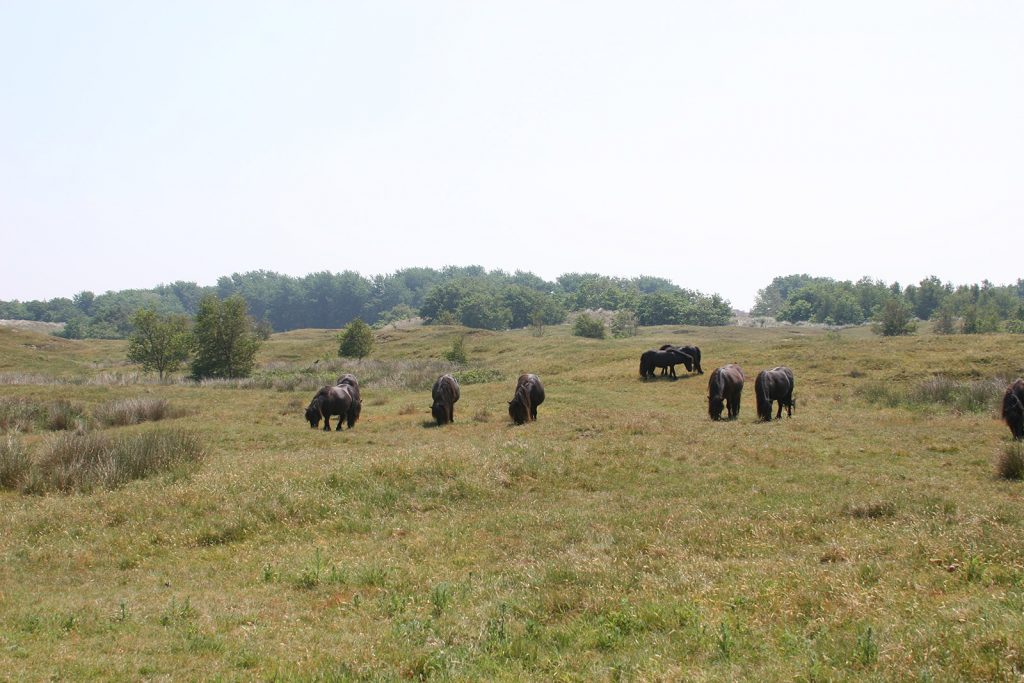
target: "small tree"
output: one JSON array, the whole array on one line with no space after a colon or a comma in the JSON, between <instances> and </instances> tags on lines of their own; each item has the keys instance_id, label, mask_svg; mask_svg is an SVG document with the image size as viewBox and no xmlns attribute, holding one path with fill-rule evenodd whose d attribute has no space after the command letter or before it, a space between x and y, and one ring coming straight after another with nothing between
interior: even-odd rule
<instances>
[{"instance_id":1,"label":"small tree","mask_svg":"<svg viewBox=\"0 0 1024 683\"><path fill-rule=\"evenodd\" d=\"M586 313L581 313L576 319L573 326L573 334L576 336L599 339L604 339L606 335L606 330L604 322L600 318L594 317Z\"/></svg>"},{"instance_id":2,"label":"small tree","mask_svg":"<svg viewBox=\"0 0 1024 683\"><path fill-rule=\"evenodd\" d=\"M246 377L251 374L260 342L254 333L252 324L247 312L247 304L239 294L223 300L210 293L200 301L194 328L195 355L191 365L191 373L194 379Z\"/></svg>"},{"instance_id":3,"label":"small tree","mask_svg":"<svg viewBox=\"0 0 1024 683\"><path fill-rule=\"evenodd\" d=\"M611 327L612 336L616 338L624 338L636 336L638 324L636 314L632 311L627 309L623 309L616 312L612 320Z\"/></svg>"},{"instance_id":4,"label":"small tree","mask_svg":"<svg viewBox=\"0 0 1024 683\"><path fill-rule=\"evenodd\" d=\"M167 373L175 372L191 353L193 340L188 317L181 315L160 315L154 309L144 308L139 310L132 316L131 321L134 329L129 338L127 356L130 361L141 364L145 371L157 371L162 382Z\"/></svg>"},{"instance_id":5,"label":"small tree","mask_svg":"<svg viewBox=\"0 0 1024 683\"><path fill-rule=\"evenodd\" d=\"M947 335L955 334L955 317L951 306L945 303L938 307L933 314L934 324L933 329L936 334Z\"/></svg>"},{"instance_id":6,"label":"small tree","mask_svg":"<svg viewBox=\"0 0 1024 683\"><path fill-rule=\"evenodd\" d=\"M916 330L916 324L912 319L911 309L903 300L895 298L890 298L881 306L875 316L875 322L872 328L875 333L884 336L897 336L910 334Z\"/></svg>"},{"instance_id":7,"label":"small tree","mask_svg":"<svg viewBox=\"0 0 1024 683\"><path fill-rule=\"evenodd\" d=\"M370 354L373 347L374 341L373 333L370 327L360 319L356 317L340 334L338 355L344 357L362 358Z\"/></svg>"},{"instance_id":8,"label":"small tree","mask_svg":"<svg viewBox=\"0 0 1024 683\"><path fill-rule=\"evenodd\" d=\"M265 318L256 323L254 330L254 335L261 341L268 341L273 333L273 327L270 321Z\"/></svg>"}]
</instances>

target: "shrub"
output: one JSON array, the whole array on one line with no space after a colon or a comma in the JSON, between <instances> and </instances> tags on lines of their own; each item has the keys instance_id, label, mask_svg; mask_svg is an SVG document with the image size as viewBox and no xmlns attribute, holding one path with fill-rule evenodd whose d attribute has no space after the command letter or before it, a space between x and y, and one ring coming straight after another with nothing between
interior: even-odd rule
<instances>
[{"instance_id":1,"label":"shrub","mask_svg":"<svg viewBox=\"0 0 1024 683\"><path fill-rule=\"evenodd\" d=\"M371 352L374 342L373 332L369 326L357 317L340 333L338 355L343 357L364 358Z\"/></svg>"},{"instance_id":2,"label":"shrub","mask_svg":"<svg viewBox=\"0 0 1024 683\"><path fill-rule=\"evenodd\" d=\"M912 318L912 312L909 306L900 299L890 298L884 302L875 315L872 330L877 334L884 336L898 336L910 334L916 330L916 324Z\"/></svg>"},{"instance_id":3,"label":"shrub","mask_svg":"<svg viewBox=\"0 0 1024 683\"><path fill-rule=\"evenodd\" d=\"M587 338L602 339L606 338L606 330L605 323L600 319L592 316L586 313L581 313L576 319L573 326L573 335Z\"/></svg>"},{"instance_id":4,"label":"shrub","mask_svg":"<svg viewBox=\"0 0 1024 683\"><path fill-rule=\"evenodd\" d=\"M444 358L450 362L463 364L467 363L467 355L465 347L464 338L460 336L453 340L450 350L444 353Z\"/></svg>"},{"instance_id":5,"label":"shrub","mask_svg":"<svg viewBox=\"0 0 1024 683\"><path fill-rule=\"evenodd\" d=\"M624 309L616 312L612 320L611 327L612 336L616 338L626 338L636 336L638 324L636 315L632 310Z\"/></svg>"},{"instance_id":6,"label":"shrub","mask_svg":"<svg viewBox=\"0 0 1024 683\"><path fill-rule=\"evenodd\" d=\"M483 383L498 381L502 379L502 375L500 371L494 369L482 368L477 368L453 373L453 375L460 385L465 385Z\"/></svg>"},{"instance_id":7,"label":"shrub","mask_svg":"<svg viewBox=\"0 0 1024 683\"><path fill-rule=\"evenodd\" d=\"M999 456L997 463L997 473L1000 478L1010 480L1021 480L1024 476L1024 443L1015 440L1015 442L1005 445Z\"/></svg>"}]
</instances>

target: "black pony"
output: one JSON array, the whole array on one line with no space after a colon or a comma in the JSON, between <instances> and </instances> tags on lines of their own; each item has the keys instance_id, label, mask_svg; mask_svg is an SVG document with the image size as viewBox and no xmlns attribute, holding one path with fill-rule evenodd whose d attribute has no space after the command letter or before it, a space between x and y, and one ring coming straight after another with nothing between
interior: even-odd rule
<instances>
[{"instance_id":1,"label":"black pony","mask_svg":"<svg viewBox=\"0 0 1024 683\"><path fill-rule=\"evenodd\" d=\"M709 415L712 420L720 420L724 408L727 404L729 420L739 416L741 395L745 378L740 366L733 364L728 364L714 370L709 379L708 389Z\"/></svg>"},{"instance_id":2,"label":"black pony","mask_svg":"<svg viewBox=\"0 0 1024 683\"><path fill-rule=\"evenodd\" d=\"M1002 407L1002 417L1011 431L1014 440L1024 440L1024 379L1018 378L1008 386L1003 398Z\"/></svg>"},{"instance_id":3,"label":"black pony","mask_svg":"<svg viewBox=\"0 0 1024 683\"><path fill-rule=\"evenodd\" d=\"M787 411L787 416L791 417L795 407L795 400L793 396L794 386L794 379L793 372L787 367L782 366L759 372L755 380L755 394L759 419L765 421L771 421L773 404L777 400L779 404L777 418L781 418L783 406Z\"/></svg>"},{"instance_id":4,"label":"black pony","mask_svg":"<svg viewBox=\"0 0 1024 683\"><path fill-rule=\"evenodd\" d=\"M682 363L690 372L693 367L693 357L674 348L669 349L649 350L643 353L640 360L639 373L645 379L655 377L655 368L667 369L669 374L672 378L676 378L675 366Z\"/></svg>"},{"instance_id":5,"label":"black pony","mask_svg":"<svg viewBox=\"0 0 1024 683\"><path fill-rule=\"evenodd\" d=\"M432 395L433 403L431 409L432 415L440 426L454 421L454 403L458 401L460 396L460 388L456 379L450 374L444 374L437 379L432 388Z\"/></svg>"},{"instance_id":6,"label":"black pony","mask_svg":"<svg viewBox=\"0 0 1024 683\"><path fill-rule=\"evenodd\" d=\"M520 425L528 421L535 421L537 417L537 407L544 401L545 393L537 374L521 374L518 379L514 396L508 404L508 412L515 424Z\"/></svg>"},{"instance_id":7,"label":"black pony","mask_svg":"<svg viewBox=\"0 0 1024 683\"><path fill-rule=\"evenodd\" d=\"M699 347L689 345L681 346L674 346L670 344L665 344L658 350L665 350L674 349L691 357L692 361L692 370L694 370L699 374L704 374L701 364L701 352ZM661 374L665 374L664 368ZM687 371L691 371L690 366Z\"/></svg>"},{"instance_id":8,"label":"black pony","mask_svg":"<svg viewBox=\"0 0 1024 683\"><path fill-rule=\"evenodd\" d=\"M322 418L324 422L324 431L330 431L330 416L339 415L336 430L342 430L343 419L351 430L361 414L361 401L356 397L358 392L348 385L340 386L325 386L318 391L305 411L305 417L309 421L311 428L317 428Z\"/></svg>"}]
</instances>

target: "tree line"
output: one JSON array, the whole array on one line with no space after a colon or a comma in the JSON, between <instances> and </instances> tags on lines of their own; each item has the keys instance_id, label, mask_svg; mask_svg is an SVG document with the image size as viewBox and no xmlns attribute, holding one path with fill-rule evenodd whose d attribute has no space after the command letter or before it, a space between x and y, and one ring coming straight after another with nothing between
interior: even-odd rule
<instances>
[{"instance_id":1,"label":"tree line","mask_svg":"<svg viewBox=\"0 0 1024 683\"><path fill-rule=\"evenodd\" d=\"M912 319L933 320L938 333L1024 332L1024 279L1018 279L1015 284L999 286L985 280L980 283L956 286L933 275L904 287L897 282L891 284L865 277L855 282L801 274L776 277L758 293L750 315L771 317L788 322L806 321L831 325L861 324L870 320L876 323L883 334L898 334L912 330Z\"/></svg>"},{"instance_id":2,"label":"tree line","mask_svg":"<svg viewBox=\"0 0 1024 683\"><path fill-rule=\"evenodd\" d=\"M98 295L86 290L71 297L41 301L0 301L0 318L66 323L62 335L71 338L127 338L134 330L133 316L144 308L162 316L197 316L204 298L213 295L222 300L237 296L245 301L250 316L273 332L304 328L340 328L357 318L375 326L420 315L429 323L458 323L470 327L496 330L562 323L570 313L590 309L631 312L640 325L678 324L725 325L731 320L731 306L720 296L679 287L667 279L654 277L616 278L593 273L566 273L550 282L528 271L486 270L479 266L407 269L390 274L365 277L353 271L313 273L300 278L262 270L220 277L215 286L205 287L181 281L145 290L126 290Z\"/></svg>"}]
</instances>

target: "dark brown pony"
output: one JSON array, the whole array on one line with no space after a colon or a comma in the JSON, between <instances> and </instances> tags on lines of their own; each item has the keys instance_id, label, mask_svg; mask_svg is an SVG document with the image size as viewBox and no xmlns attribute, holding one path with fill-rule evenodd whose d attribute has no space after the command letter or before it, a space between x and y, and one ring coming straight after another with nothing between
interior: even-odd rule
<instances>
[{"instance_id":1,"label":"dark brown pony","mask_svg":"<svg viewBox=\"0 0 1024 683\"><path fill-rule=\"evenodd\" d=\"M720 420L724 408L727 404L729 420L738 417L742 390L745 378L740 366L733 364L728 364L714 370L710 375L708 387L709 415L712 420Z\"/></svg>"},{"instance_id":2,"label":"dark brown pony","mask_svg":"<svg viewBox=\"0 0 1024 683\"><path fill-rule=\"evenodd\" d=\"M772 410L774 402L777 401L779 405L776 419L781 418L783 407L787 409L787 416L791 417L795 407L795 399L793 398L794 378L792 370L787 367L781 366L759 372L755 380L755 395L759 420L768 421L772 420Z\"/></svg>"},{"instance_id":3,"label":"dark brown pony","mask_svg":"<svg viewBox=\"0 0 1024 683\"><path fill-rule=\"evenodd\" d=\"M535 374L523 374L518 377L514 398L508 404L508 412L515 424L520 425L528 421L535 421L537 417L537 407L544 401L545 393L541 382Z\"/></svg>"},{"instance_id":4,"label":"dark brown pony","mask_svg":"<svg viewBox=\"0 0 1024 683\"><path fill-rule=\"evenodd\" d=\"M432 396L433 402L431 410L433 416L439 426L449 423L454 421L454 403L458 401L460 396L460 388L458 383L451 374L444 374L437 379L432 388Z\"/></svg>"},{"instance_id":5,"label":"dark brown pony","mask_svg":"<svg viewBox=\"0 0 1024 683\"><path fill-rule=\"evenodd\" d=\"M361 402L354 397L352 387L345 385L341 386L325 386L318 391L305 411L305 417L309 421L311 428L317 428L322 419L324 423L324 431L330 431L330 416L339 415L336 431L342 430L343 419L347 424L349 429L353 428L361 413Z\"/></svg>"},{"instance_id":6,"label":"dark brown pony","mask_svg":"<svg viewBox=\"0 0 1024 683\"><path fill-rule=\"evenodd\" d=\"M682 363L688 371L692 370L693 364L692 357L674 348L669 349L649 350L643 353L641 357L639 371L641 376L646 379L655 377L655 368L667 369L668 373L672 378L676 378L675 366Z\"/></svg>"},{"instance_id":7,"label":"dark brown pony","mask_svg":"<svg viewBox=\"0 0 1024 683\"><path fill-rule=\"evenodd\" d=\"M1015 440L1024 440L1024 379L1018 378L1009 385L1004 395L1002 405L1002 417L1009 428Z\"/></svg>"},{"instance_id":8,"label":"dark brown pony","mask_svg":"<svg viewBox=\"0 0 1024 683\"><path fill-rule=\"evenodd\" d=\"M665 344L658 350L663 350L674 349L691 357L692 361L692 368L688 366L688 371L695 371L699 374L704 374L700 361L701 359L701 352L699 347L687 345L683 346L674 346L670 344ZM661 374L666 374L664 368Z\"/></svg>"}]
</instances>

